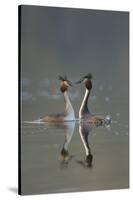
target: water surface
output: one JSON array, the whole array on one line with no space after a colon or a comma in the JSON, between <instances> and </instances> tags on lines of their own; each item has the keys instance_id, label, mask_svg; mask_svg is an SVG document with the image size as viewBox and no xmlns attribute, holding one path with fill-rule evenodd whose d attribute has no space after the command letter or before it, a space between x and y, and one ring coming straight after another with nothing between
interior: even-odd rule
<instances>
[{"instance_id":1,"label":"water surface","mask_svg":"<svg viewBox=\"0 0 133 200\"><path fill-rule=\"evenodd\" d=\"M66 192L85 191L94 190L117 189L128 188L129 184L129 180L128 175L129 175L128 156L128 127L126 123L121 124L120 126L118 122L113 122L110 127L93 127L87 124L85 127L78 122L70 122L63 124L45 124L23 123L22 126L22 194L29 194L50 193L59 192ZM91 165L87 163L85 145L87 141L90 153L93 157ZM67 153L63 155L62 151L64 147L67 149ZM82 131L80 130L82 125Z\"/></svg>"}]
</instances>

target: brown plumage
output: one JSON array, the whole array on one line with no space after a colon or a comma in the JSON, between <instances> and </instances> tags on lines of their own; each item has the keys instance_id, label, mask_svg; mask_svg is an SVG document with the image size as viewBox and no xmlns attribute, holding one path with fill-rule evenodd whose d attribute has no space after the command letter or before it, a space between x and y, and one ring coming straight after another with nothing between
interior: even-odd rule
<instances>
[{"instance_id":1,"label":"brown plumage","mask_svg":"<svg viewBox=\"0 0 133 200\"><path fill-rule=\"evenodd\" d=\"M89 79L88 78L85 82L85 85L88 90L91 90L92 88L92 81Z\"/></svg>"},{"instance_id":2,"label":"brown plumage","mask_svg":"<svg viewBox=\"0 0 133 200\"><path fill-rule=\"evenodd\" d=\"M92 117L88 117L88 119L85 119L85 121L91 124L95 124L97 126L103 125L104 123L104 118L101 116L90 116Z\"/></svg>"},{"instance_id":3,"label":"brown plumage","mask_svg":"<svg viewBox=\"0 0 133 200\"><path fill-rule=\"evenodd\" d=\"M43 122L54 122L52 123L57 122L61 122L65 121L63 120L65 116L65 113L58 113L60 114L55 114L43 117L41 120Z\"/></svg>"},{"instance_id":4,"label":"brown plumage","mask_svg":"<svg viewBox=\"0 0 133 200\"><path fill-rule=\"evenodd\" d=\"M75 82L78 84L84 82L86 89L84 97L82 101L81 106L79 112L79 118L91 124L95 124L97 126L103 125L105 122L105 118L101 116L97 116L92 114L88 108L88 101L92 87L92 74L90 73L80 79L80 81Z\"/></svg>"},{"instance_id":5,"label":"brown plumage","mask_svg":"<svg viewBox=\"0 0 133 200\"><path fill-rule=\"evenodd\" d=\"M60 84L60 90L63 94L65 101L65 111L61 113L55 114L50 115L42 117L40 119L41 122L61 122L70 120L74 120L75 118L74 111L68 96L67 91L69 86L72 86L71 82L68 80L66 76L65 77L59 76Z\"/></svg>"},{"instance_id":6,"label":"brown plumage","mask_svg":"<svg viewBox=\"0 0 133 200\"><path fill-rule=\"evenodd\" d=\"M69 86L68 86L63 82L65 81L61 81L60 86L60 90L63 94L66 90L67 92L67 90Z\"/></svg>"}]
</instances>

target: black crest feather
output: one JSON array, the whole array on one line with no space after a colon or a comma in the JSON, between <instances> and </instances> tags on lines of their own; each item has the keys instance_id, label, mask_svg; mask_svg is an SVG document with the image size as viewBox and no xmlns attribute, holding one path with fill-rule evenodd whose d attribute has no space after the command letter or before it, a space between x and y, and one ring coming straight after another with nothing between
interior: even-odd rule
<instances>
[{"instance_id":1,"label":"black crest feather","mask_svg":"<svg viewBox=\"0 0 133 200\"><path fill-rule=\"evenodd\" d=\"M89 73L82 78L85 78L92 79L93 77L91 73Z\"/></svg>"},{"instance_id":2,"label":"black crest feather","mask_svg":"<svg viewBox=\"0 0 133 200\"><path fill-rule=\"evenodd\" d=\"M66 75L62 76L59 75L59 80L66 81L67 81L67 76Z\"/></svg>"}]
</instances>

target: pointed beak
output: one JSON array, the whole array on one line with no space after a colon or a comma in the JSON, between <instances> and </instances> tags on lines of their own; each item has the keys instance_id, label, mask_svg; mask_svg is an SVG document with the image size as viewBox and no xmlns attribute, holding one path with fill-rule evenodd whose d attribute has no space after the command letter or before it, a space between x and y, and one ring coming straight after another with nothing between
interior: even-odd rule
<instances>
[{"instance_id":1,"label":"pointed beak","mask_svg":"<svg viewBox=\"0 0 133 200\"><path fill-rule=\"evenodd\" d=\"M73 87L73 85L71 81L68 81L69 86Z\"/></svg>"},{"instance_id":2,"label":"pointed beak","mask_svg":"<svg viewBox=\"0 0 133 200\"><path fill-rule=\"evenodd\" d=\"M80 84L83 80L84 79L80 79L80 80L75 82L75 84Z\"/></svg>"}]
</instances>

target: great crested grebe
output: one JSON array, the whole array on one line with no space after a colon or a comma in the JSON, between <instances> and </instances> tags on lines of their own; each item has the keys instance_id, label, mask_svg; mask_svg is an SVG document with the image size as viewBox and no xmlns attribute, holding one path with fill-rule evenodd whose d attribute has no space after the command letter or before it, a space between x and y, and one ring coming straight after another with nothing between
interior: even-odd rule
<instances>
[{"instance_id":1,"label":"great crested grebe","mask_svg":"<svg viewBox=\"0 0 133 200\"><path fill-rule=\"evenodd\" d=\"M70 85L71 86L72 86L71 82L68 80L66 76L62 77L63 76L59 76L60 84L60 90L62 93L64 97L65 105L65 111L61 113L48 115L48 116L41 117L40 120L42 122L58 122L71 121L75 120L75 117L74 110L70 101L67 91Z\"/></svg>"},{"instance_id":2,"label":"great crested grebe","mask_svg":"<svg viewBox=\"0 0 133 200\"><path fill-rule=\"evenodd\" d=\"M83 121L82 121L80 122L79 123L79 132L83 145L85 150L86 158L84 162L83 161L79 161L77 162L81 164L85 167L90 167L92 166L93 156L91 152L91 149L88 141L88 137L91 131L94 127L94 125L93 124L89 124Z\"/></svg>"},{"instance_id":3,"label":"great crested grebe","mask_svg":"<svg viewBox=\"0 0 133 200\"><path fill-rule=\"evenodd\" d=\"M84 82L86 90L85 93L79 112L79 119L82 120L88 121L89 123L93 123L99 125L101 125L105 123L108 124L112 121L111 120L109 116L105 117L93 115L88 108L88 101L92 87L92 75L90 72L89 74L83 77L78 81L75 83L78 84Z\"/></svg>"}]
</instances>

